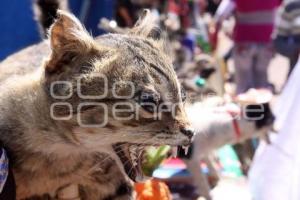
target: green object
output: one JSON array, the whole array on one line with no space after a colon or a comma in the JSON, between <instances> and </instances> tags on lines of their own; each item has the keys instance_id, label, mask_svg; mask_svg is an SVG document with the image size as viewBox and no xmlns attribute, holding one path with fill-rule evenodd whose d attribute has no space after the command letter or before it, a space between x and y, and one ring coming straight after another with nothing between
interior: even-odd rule
<instances>
[{"instance_id":1,"label":"green object","mask_svg":"<svg viewBox=\"0 0 300 200\"><path fill-rule=\"evenodd\" d=\"M202 87L206 84L206 80L200 77L196 79L196 84L198 87Z\"/></svg>"},{"instance_id":2,"label":"green object","mask_svg":"<svg viewBox=\"0 0 300 200\"><path fill-rule=\"evenodd\" d=\"M218 156L221 164L223 166L224 172L227 175L234 177L239 177L243 176L242 170L241 170L240 166L240 162L236 153L232 147L233 146L227 145L217 151Z\"/></svg>"},{"instance_id":3,"label":"green object","mask_svg":"<svg viewBox=\"0 0 300 200\"><path fill-rule=\"evenodd\" d=\"M204 38L200 36L197 38L197 43L199 47L203 50L204 53L210 53L212 50L211 46L208 41L204 40Z\"/></svg>"},{"instance_id":4,"label":"green object","mask_svg":"<svg viewBox=\"0 0 300 200\"><path fill-rule=\"evenodd\" d=\"M168 153L171 149L171 147L167 145L165 145L157 148L153 147L149 147L146 152L146 160L147 160L142 166L143 173L148 176L152 176L153 173L156 168L158 168L162 161L167 157Z\"/></svg>"}]
</instances>

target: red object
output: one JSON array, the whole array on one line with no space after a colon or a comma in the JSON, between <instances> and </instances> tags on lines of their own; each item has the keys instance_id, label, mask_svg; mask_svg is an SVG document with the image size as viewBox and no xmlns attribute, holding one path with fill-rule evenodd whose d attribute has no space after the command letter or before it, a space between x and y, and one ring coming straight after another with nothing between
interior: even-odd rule
<instances>
[{"instance_id":1,"label":"red object","mask_svg":"<svg viewBox=\"0 0 300 200\"><path fill-rule=\"evenodd\" d=\"M236 5L237 11L241 12L245 12L260 11L258 10L263 11L270 10L274 9L280 5L281 1L279 0L232 0L234 1Z\"/></svg>"},{"instance_id":2,"label":"red object","mask_svg":"<svg viewBox=\"0 0 300 200\"><path fill-rule=\"evenodd\" d=\"M150 180L149 180L143 183L135 183L136 199L137 200L172 200L171 193L168 187L164 182L154 179Z\"/></svg>"},{"instance_id":3,"label":"red object","mask_svg":"<svg viewBox=\"0 0 300 200\"><path fill-rule=\"evenodd\" d=\"M232 0L235 2L237 15L236 20L236 25L234 31L233 37L235 42L242 43L253 43L251 42L260 43L266 43L270 42L275 20L275 15L276 9L280 4L280 0ZM261 17L261 12L269 14L270 19L266 20L267 19ZM239 15L244 15L249 16L250 13L251 18L244 18L240 21ZM245 22L245 20L249 20L252 22ZM255 19L252 18L255 16Z\"/></svg>"},{"instance_id":4,"label":"red object","mask_svg":"<svg viewBox=\"0 0 300 200\"><path fill-rule=\"evenodd\" d=\"M177 1L173 0L169 0L168 3L168 11L171 12L176 13L180 18L182 28L188 28L190 25L189 15L190 11L188 3L188 0L179 0Z\"/></svg>"},{"instance_id":5,"label":"red object","mask_svg":"<svg viewBox=\"0 0 300 200\"><path fill-rule=\"evenodd\" d=\"M270 42L271 38L271 36L274 27L273 24L258 25L252 24L241 24L237 23L234 30L233 37L235 42L240 43L248 43L253 42L262 43L266 43Z\"/></svg>"},{"instance_id":6,"label":"red object","mask_svg":"<svg viewBox=\"0 0 300 200\"><path fill-rule=\"evenodd\" d=\"M241 130L239 126L238 122L236 118L239 114L239 113L231 111L227 111L232 117L233 120L232 123L234 130L235 136L236 134L236 138L238 141L241 137Z\"/></svg>"},{"instance_id":7,"label":"red object","mask_svg":"<svg viewBox=\"0 0 300 200\"><path fill-rule=\"evenodd\" d=\"M214 32L210 32L209 35L209 37L212 47L213 50L216 50L218 43L218 34L221 28L221 24L219 23L217 23L215 28Z\"/></svg>"},{"instance_id":8,"label":"red object","mask_svg":"<svg viewBox=\"0 0 300 200\"><path fill-rule=\"evenodd\" d=\"M170 158L172 159L168 159L163 162L163 165L164 167L173 168L185 169L186 167L185 163L180 159L178 158Z\"/></svg>"},{"instance_id":9,"label":"red object","mask_svg":"<svg viewBox=\"0 0 300 200\"><path fill-rule=\"evenodd\" d=\"M234 126L235 134L238 141L241 137L241 132L240 128L236 119L233 119L233 128Z\"/></svg>"}]
</instances>

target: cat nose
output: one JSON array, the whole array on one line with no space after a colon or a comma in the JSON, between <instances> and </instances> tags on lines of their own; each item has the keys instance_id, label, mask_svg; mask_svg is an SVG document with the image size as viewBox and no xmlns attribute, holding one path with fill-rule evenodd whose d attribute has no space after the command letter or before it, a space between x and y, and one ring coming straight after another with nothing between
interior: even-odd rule
<instances>
[{"instance_id":1,"label":"cat nose","mask_svg":"<svg viewBox=\"0 0 300 200\"><path fill-rule=\"evenodd\" d=\"M192 139L195 134L195 131L191 128L181 128L180 130L182 134L183 134L189 138L190 139Z\"/></svg>"}]
</instances>

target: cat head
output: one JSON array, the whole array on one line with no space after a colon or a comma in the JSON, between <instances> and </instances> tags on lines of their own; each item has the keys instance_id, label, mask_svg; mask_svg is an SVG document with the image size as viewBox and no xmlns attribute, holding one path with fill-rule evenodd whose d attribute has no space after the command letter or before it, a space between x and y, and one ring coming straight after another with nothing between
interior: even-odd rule
<instances>
[{"instance_id":1,"label":"cat head","mask_svg":"<svg viewBox=\"0 0 300 200\"><path fill-rule=\"evenodd\" d=\"M56 20L50 29L49 34L50 44L52 51L48 60L45 65L44 82L45 90L50 103L50 114L55 122L68 128L70 132L69 139L86 149L96 150L104 146L111 145L121 161L130 178L134 180L142 179L141 164L144 151L147 146L171 145L173 146L182 145L186 146L190 144L194 134L186 115L184 107L185 94L180 85L173 69L172 62L165 44L163 33L154 23L150 13L146 10L134 27L125 34L108 34L95 38L90 35L75 16L62 11L58 11Z\"/></svg>"}]
</instances>

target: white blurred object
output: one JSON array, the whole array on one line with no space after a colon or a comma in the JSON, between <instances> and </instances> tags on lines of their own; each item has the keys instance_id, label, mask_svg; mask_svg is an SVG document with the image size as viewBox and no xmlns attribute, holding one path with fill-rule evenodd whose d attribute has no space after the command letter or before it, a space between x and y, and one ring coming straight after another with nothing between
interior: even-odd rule
<instances>
[{"instance_id":1,"label":"white blurred object","mask_svg":"<svg viewBox=\"0 0 300 200\"><path fill-rule=\"evenodd\" d=\"M117 22L115 20L111 20L109 23L109 24L112 28L116 28L117 26Z\"/></svg>"},{"instance_id":2,"label":"white blurred object","mask_svg":"<svg viewBox=\"0 0 300 200\"><path fill-rule=\"evenodd\" d=\"M299 102L300 96L300 63L299 60L283 92L275 109L276 120L275 125L279 129L278 136L273 140L271 145L261 144L255 156L253 165L249 173L249 182L251 190L255 200L300 200L300 129L300 125L299 121L300 117L300 106Z\"/></svg>"},{"instance_id":3,"label":"white blurred object","mask_svg":"<svg viewBox=\"0 0 300 200\"><path fill-rule=\"evenodd\" d=\"M160 15L158 10L156 9L151 9L151 15L154 19L154 22L157 24L161 23L160 22Z\"/></svg>"},{"instance_id":4,"label":"white blurred object","mask_svg":"<svg viewBox=\"0 0 300 200\"><path fill-rule=\"evenodd\" d=\"M267 89L257 89L251 88L245 93L240 94L234 99L238 102L244 104L251 104L251 103L255 104L259 104L266 103L271 101L273 97L273 95L271 91Z\"/></svg>"},{"instance_id":5,"label":"white blurred object","mask_svg":"<svg viewBox=\"0 0 300 200\"><path fill-rule=\"evenodd\" d=\"M219 22L220 21L222 21L226 19L231 15L232 15L234 10L236 7L236 5L234 1L232 0L223 0L217 10L215 16L215 20Z\"/></svg>"},{"instance_id":6,"label":"white blurred object","mask_svg":"<svg viewBox=\"0 0 300 200\"><path fill-rule=\"evenodd\" d=\"M170 12L167 14L167 18L164 23L166 24L164 25L170 29L170 30L175 31L179 30L180 28L180 22L179 18L177 14L172 12Z\"/></svg>"}]
</instances>

